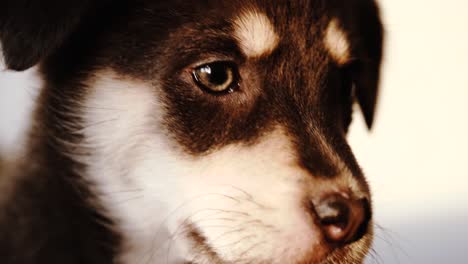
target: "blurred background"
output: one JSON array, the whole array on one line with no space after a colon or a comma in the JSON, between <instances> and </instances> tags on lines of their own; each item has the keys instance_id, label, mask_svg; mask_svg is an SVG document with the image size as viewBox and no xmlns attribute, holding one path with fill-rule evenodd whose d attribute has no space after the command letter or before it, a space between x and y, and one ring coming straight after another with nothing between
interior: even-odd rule
<instances>
[{"instance_id":1,"label":"blurred background","mask_svg":"<svg viewBox=\"0 0 468 264\"><path fill-rule=\"evenodd\" d=\"M376 124L370 133L366 131L361 115L356 112L350 135L351 144L368 178L373 190L376 225L376 236L373 254L369 257L367 263L381 263L426 264L439 263L468 264L468 65L468 1L464 0L380 0L387 36L381 95ZM22 132L28 124L27 120L40 83L34 76L34 70L23 73L0 72L0 151L13 153L21 147Z\"/></svg>"}]
</instances>

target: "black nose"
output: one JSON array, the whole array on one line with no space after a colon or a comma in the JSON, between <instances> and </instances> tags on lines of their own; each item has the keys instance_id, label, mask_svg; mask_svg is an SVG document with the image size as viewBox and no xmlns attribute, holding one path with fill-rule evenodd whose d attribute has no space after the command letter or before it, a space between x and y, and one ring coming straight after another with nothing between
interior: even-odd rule
<instances>
[{"instance_id":1,"label":"black nose","mask_svg":"<svg viewBox=\"0 0 468 264\"><path fill-rule=\"evenodd\" d=\"M334 194L326 197L313 206L318 217L319 224L327 241L330 243L342 245L351 243L360 239L366 233L371 216L370 205L368 199L360 199L356 200L348 198L341 194Z\"/></svg>"}]
</instances>

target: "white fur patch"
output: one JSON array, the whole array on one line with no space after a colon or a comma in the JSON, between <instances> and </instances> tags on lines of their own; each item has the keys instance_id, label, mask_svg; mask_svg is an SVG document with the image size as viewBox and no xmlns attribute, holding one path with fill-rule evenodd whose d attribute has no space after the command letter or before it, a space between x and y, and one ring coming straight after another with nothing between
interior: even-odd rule
<instances>
[{"instance_id":1,"label":"white fur patch","mask_svg":"<svg viewBox=\"0 0 468 264\"><path fill-rule=\"evenodd\" d=\"M147 263L181 263L198 260L194 263L211 263L210 257L193 248L194 241L188 239L187 225L195 226L216 254L229 263L295 263L308 254L324 254L316 250L320 241L320 233L302 206L305 198L312 193L309 188L316 188L313 177L297 166L296 154L288 137L280 126L269 133L258 143L252 146L238 144L227 146L206 156L198 157L189 156L178 150L175 143L170 140L161 119L164 115L164 108L159 101L156 87L106 71L98 73L96 79L90 81L91 88L82 109L82 115L85 122L85 146L91 154L87 156L77 157L89 166L84 176L94 184L100 200L110 214L117 222L117 229L124 235L125 249L119 259L124 264Z\"/></svg>"},{"instance_id":2,"label":"white fur patch","mask_svg":"<svg viewBox=\"0 0 468 264\"><path fill-rule=\"evenodd\" d=\"M5 60L4 58L2 44L0 40L0 71L4 71L6 69Z\"/></svg>"},{"instance_id":3,"label":"white fur patch","mask_svg":"<svg viewBox=\"0 0 468 264\"><path fill-rule=\"evenodd\" d=\"M344 31L340 28L339 23L335 18L329 24L325 34L325 40L324 42L325 46L333 58L338 64L342 65L347 63L350 59L350 44Z\"/></svg>"},{"instance_id":4,"label":"white fur patch","mask_svg":"<svg viewBox=\"0 0 468 264\"><path fill-rule=\"evenodd\" d=\"M246 11L234 20L234 33L238 41L243 52L249 57L258 57L270 54L277 46L279 38L275 31L274 27L268 17L264 14L257 11Z\"/></svg>"},{"instance_id":5,"label":"white fur patch","mask_svg":"<svg viewBox=\"0 0 468 264\"><path fill-rule=\"evenodd\" d=\"M7 167L0 168L0 205L4 201L8 200L9 194L16 195L14 186L20 179L17 177L27 176L17 172L21 165L19 165L26 155L27 149L28 136L30 136L30 127L34 122L33 118L34 114L33 109L37 109L38 96L41 91L44 81L38 72L38 68L34 67L22 72L6 71L2 71L0 65L0 156L6 164L2 164Z\"/></svg>"}]
</instances>

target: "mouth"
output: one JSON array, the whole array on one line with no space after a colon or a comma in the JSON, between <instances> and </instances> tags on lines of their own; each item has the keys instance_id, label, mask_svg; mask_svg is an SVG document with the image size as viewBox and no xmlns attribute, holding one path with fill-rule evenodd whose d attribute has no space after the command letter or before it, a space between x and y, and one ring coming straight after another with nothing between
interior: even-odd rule
<instances>
[{"instance_id":1,"label":"mouth","mask_svg":"<svg viewBox=\"0 0 468 264\"><path fill-rule=\"evenodd\" d=\"M370 246L372 243L373 234L369 233L359 240L343 248L336 248L322 261L318 264L363 264L366 257L369 251ZM309 263L305 262L308 264L313 264Z\"/></svg>"},{"instance_id":2,"label":"mouth","mask_svg":"<svg viewBox=\"0 0 468 264\"><path fill-rule=\"evenodd\" d=\"M288 264L362 264L369 250L370 245L372 242L372 231L359 240L345 247L331 249L329 253L321 260L317 260L313 257L298 262L290 263ZM228 262L223 260L208 242L207 239L195 225L190 223L186 225L187 237L192 245L192 260L187 260L182 264L230 264L233 262ZM250 260L244 263L264 264L269 263L272 261L258 260L260 261Z\"/></svg>"},{"instance_id":3,"label":"mouth","mask_svg":"<svg viewBox=\"0 0 468 264\"><path fill-rule=\"evenodd\" d=\"M207 239L195 225L191 223L186 225L187 237L192 245L192 253L193 259L184 263L185 264L201 264L205 263L222 264L226 262L221 259L213 248L207 243Z\"/></svg>"}]
</instances>

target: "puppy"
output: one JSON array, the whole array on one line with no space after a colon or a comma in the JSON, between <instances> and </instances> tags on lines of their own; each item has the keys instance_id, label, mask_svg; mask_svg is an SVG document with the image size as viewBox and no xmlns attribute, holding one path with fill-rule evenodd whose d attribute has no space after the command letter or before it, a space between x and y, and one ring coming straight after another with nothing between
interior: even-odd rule
<instances>
[{"instance_id":1,"label":"puppy","mask_svg":"<svg viewBox=\"0 0 468 264\"><path fill-rule=\"evenodd\" d=\"M373 122L382 53L383 32L376 3L372 0L316 0L168 1L143 0L89 1L16 0L3 2L0 8L0 37L6 66L13 70L23 70L37 64L44 85L38 100L24 158L0 177L0 262L4 264L59 263L96 263L267 264L362 263L372 239L370 190L346 140L354 102L358 103L370 128Z\"/></svg>"}]
</instances>

